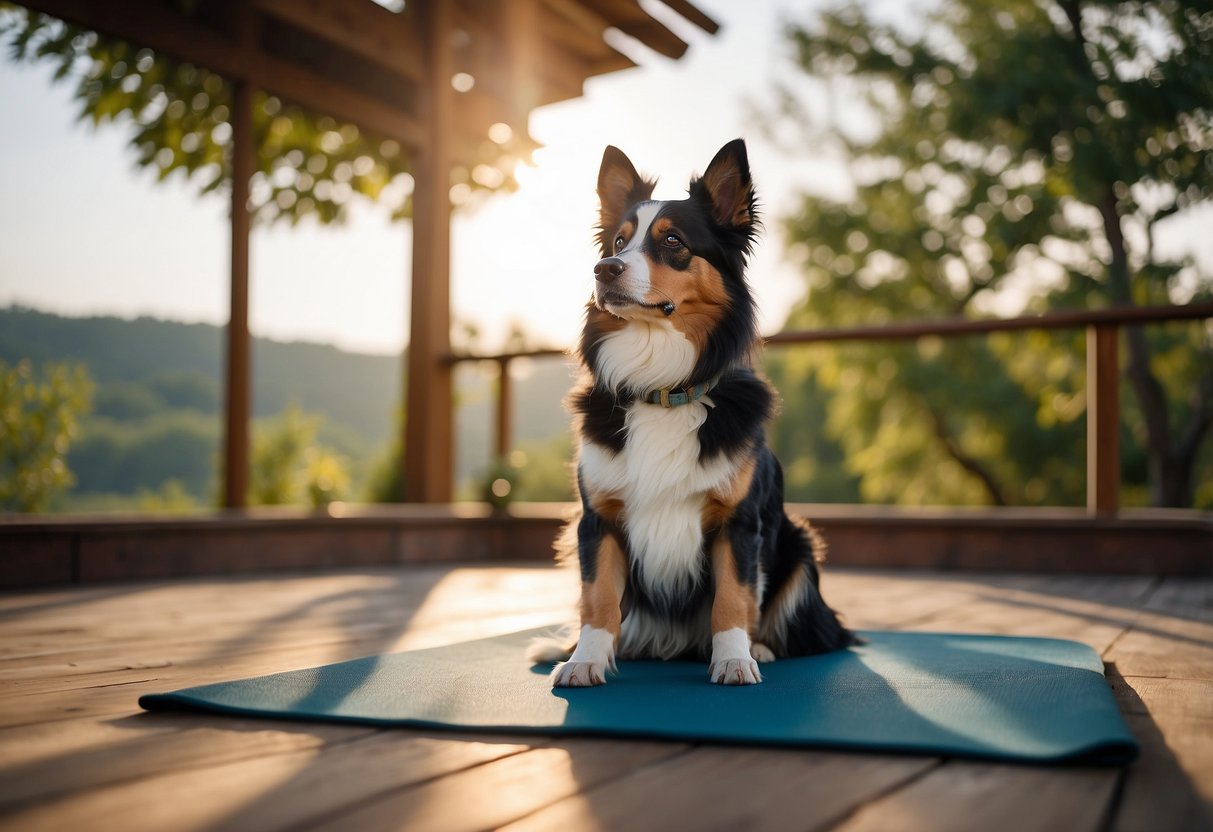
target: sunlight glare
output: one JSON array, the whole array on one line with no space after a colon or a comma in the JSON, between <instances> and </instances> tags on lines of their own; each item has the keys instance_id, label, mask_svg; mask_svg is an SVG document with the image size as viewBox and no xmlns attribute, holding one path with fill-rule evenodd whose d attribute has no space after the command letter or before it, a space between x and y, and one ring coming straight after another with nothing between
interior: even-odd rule
<instances>
[{"instance_id":1,"label":"sunlight glare","mask_svg":"<svg viewBox=\"0 0 1213 832\"><path fill-rule=\"evenodd\" d=\"M513 136L513 130L509 125L503 122L497 122L490 126L488 133L490 140L497 144L503 145L509 142Z\"/></svg>"},{"instance_id":2,"label":"sunlight glare","mask_svg":"<svg viewBox=\"0 0 1213 832\"><path fill-rule=\"evenodd\" d=\"M564 623L575 606L577 589L576 576L571 573L557 573L546 570L477 567L455 569L445 575L431 588L402 633L390 648L394 650L419 649L538 627ZM485 598L494 599L490 609L485 606Z\"/></svg>"}]
</instances>

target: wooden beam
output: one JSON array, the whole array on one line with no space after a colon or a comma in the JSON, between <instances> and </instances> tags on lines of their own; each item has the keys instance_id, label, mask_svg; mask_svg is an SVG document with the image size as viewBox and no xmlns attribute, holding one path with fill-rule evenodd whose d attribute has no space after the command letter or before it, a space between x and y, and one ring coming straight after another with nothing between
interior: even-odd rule
<instances>
[{"instance_id":1,"label":"wooden beam","mask_svg":"<svg viewBox=\"0 0 1213 832\"><path fill-rule=\"evenodd\" d=\"M642 43L649 48L671 59L681 58L688 48L688 44L646 12L636 0L582 0L581 5L590 7L601 18L606 21L606 25L617 29Z\"/></svg>"},{"instance_id":2,"label":"wooden beam","mask_svg":"<svg viewBox=\"0 0 1213 832\"><path fill-rule=\"evenodd\" d=\"M398 141L412 150L421 147L423 132L417 118L357 89L333 80L306 67L245 48L195 19L176 13L166 6L152 0L108 0L104 4L86 0L30 0L26 6L64 20L209 69L232 81L250 80L258 87L316 111L349 121Z\"/></svg>"},{"instance_id":3,"label":"wooden beam","mask_svg":"<svg viewBox=\"0 0 1213 832\"><path fill-rule=\"evenodd\" d=\"M451 80L453 68L451 37L453 28L450 5L442 0L426 0L417 10L426 47L427 82L424 86L426 150L414 156L412 285L405 407L403 491L406 502L446 502L453 497L453 436L452 367L447 359L450 352L450 139L454 122Z\"/></svg>"},{"instance_id":4,"label":"wooden beam","mask_svg":"<svg viewBox=\"0 0 1213 832\"><path fill-rule=\"evenodd\" d=\"M423 75L421 50L408 16L394 13L372 2L342 2L337 4L320 0L257 0L256 6L260 11L328 41L397 73L414 82L419 82Z\"/></svg>"},{"instance_id":5,"label":"wooden beam","mask_svg":"<svg viewBox=\"0 0 1213 832\"><path fill-rule=\"evenodd\" d=\"M588 8L576 0L543 0L544 4L548 11L559 15L582 30L588 35L601 41L604 30L612 24L601 15Z\"/></svg>"},{"instance_id":6,"label":"wooden beam","mask_svg":"<svg viewBox=\"0 0 1213 832\"><path fill-rule=\"evenodd\" d=\"M231 205L230 228L231 238L230 313L226 336L226 381L223 506L230 508L240 508L246 506L250 464L251 354L248 318L250 214L248 208L250 180L253 174L255 151L252 127L253 105L251 83L237 80L233 85L231 112Z\"/></svg>"},{"instance_id":7,"label":"wooden beam","mask_svg":"<svg viewBox=\"0 0 1213 832\"><path fill-rule=\"evenodd\" d=\"M720 28L718 23L712 18L696 7L688 0L663 0L663 3L689 22L693 23L709 34L716 34Z\"/></svg>"},{"instance_id":8,"label":"wooden beam","mask_svg":"<svg viewBox=\"0 0 1213 832\"><path fill-rule=\"evenodd\" d=\"M1087 504L1089 513L1100 515L1113 515L1119 510L1120 485L1119 417L1119 327L1114 324L1098 324L1087 327L1087 479L1088 489Z\"/></svg>"},{"instance_id":9,"label":"wooden beam","mask_svg":"<svg viewBox=\"0 0 1213 832\"><path fill-rule=\"evenodd\" d=\"M603 38L602 31L585 27L559 10L552 8L544 8L539 20L540 34L545 40L562 45L568 49L589 58L600 57L611 49Z\"/></svg>"}]
</instances>

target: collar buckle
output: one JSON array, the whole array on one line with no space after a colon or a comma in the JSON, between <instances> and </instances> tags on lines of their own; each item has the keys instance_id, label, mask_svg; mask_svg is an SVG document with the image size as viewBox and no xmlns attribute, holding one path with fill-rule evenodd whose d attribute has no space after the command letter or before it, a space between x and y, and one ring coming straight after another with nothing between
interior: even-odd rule
<instances>
[{"instance_id":1,"label":"collar buckle","mask_svg":"<svg viewBox=\"0 0 1213 832\"><path fill-rule=\"evenodd\" d=\"M642 398L644 402L659 405L664 408L672 408L696 402L709 392L713 387L713 383L702 383L677 390L666 388L651 391Z\"/></svg>"}]
</instances>

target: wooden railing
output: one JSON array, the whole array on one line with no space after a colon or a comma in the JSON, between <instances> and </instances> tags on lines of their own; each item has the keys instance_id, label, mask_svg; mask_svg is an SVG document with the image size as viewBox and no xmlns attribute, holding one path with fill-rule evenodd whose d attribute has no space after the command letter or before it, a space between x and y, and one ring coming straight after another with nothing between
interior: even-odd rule
<instances>
[{"instance_id":1,"label":"wooden railing","mask_svg":"<svg viewBox=\"0 0 1213 832\"><path fill-rule=\"evenodd\" d=\"M998 332L1084 328L1087 333L1087 512L1104 516L1117 514L1120 506L1119 392L1119 336L1121 327L1170 322L1213 319L1213 303L1205 302L1180 306L1124 307L1087 311L1066 311L1004 319L954 319L813 330L780 332L764 338L767 347L794 346L826 342L916 340L926 337L950 338ZM499 366L499 383L495 411L495 454L504 458L511 450L513 391L509 364L518 359L567 356L567 350L545 348L489 355L456 354L449 356L449 362L494 361Z\"/></svg>"}]
</instances>

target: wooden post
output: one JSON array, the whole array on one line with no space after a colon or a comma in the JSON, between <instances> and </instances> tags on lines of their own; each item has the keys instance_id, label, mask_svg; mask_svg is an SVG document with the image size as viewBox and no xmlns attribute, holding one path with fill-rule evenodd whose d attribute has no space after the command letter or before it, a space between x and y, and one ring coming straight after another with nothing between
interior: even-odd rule
<instances>
[{"instance_id":1,"label":"wooden post","mask_svg":"<svg viewBox=\"0 0 1213 832\"><path fill-rule=\"evenodd\" d=\"M510 453L512 441L512 422L513 398L512 381L510 375L510 358L498 358L499 372L496 419L496 455L498 459L505 459Z\"/></svg>"},{"instance_id":2,"label":"wooden post","mask_svg":"<svg viewBox=\"0 0 1213 832\"><path fill-rule=\"evenodd\" d=\"M1114 324L1096 324L1087 327L1087 454L1088 512L1097 515L1115 515L1119 508L1120 474L1119 429L1119 327Z\"/></svg>"},{"instance_id":3,"label":"wooden post","mask_svg":"<svg viewBox=\"0 0 1213 832\"><path fill-rule=\"evenodd\" d=\"M454 70L451 51L452 4L443 0L427 0L416 5L427 52L424 105L424 146L414 155L413 234L411 306L405 406L403 491L405 502L449 502L453 494L453 446L452 367L448 359L450 351L450 145L454 131L450 81Z\"/></svg>"},{"instance_id":4,"label":"wooden post","mask_svg":"<svg viewBox=\"0 0 1213 832\"><path fill-rule=\"evenodd\" d=\"M231 264L230 315L226 335L226 417L224 451L223 506L240 509L246 505L250 460L249 424L251 411L251 356L248 314L250 217L248 208L250 180L253 173L255 152L252 131L252 85L246 80L232 81L233 91L231 114L232 139L231 152Z\"/></svg>"},{"instance_id":5,"label":"wooden post","mask_svg":"<svg viewBox=\"0 0 1213 832\"><path fill-rule=\"evenodd\" d=\"M540 79L538 64L540 57L540 13L538 0L510 0L497 7L503 16L502 25L506 45L507 71L509 79L511 125L519 136L525 138L528 134L528 115L540 101Z\"/></svg>"}]
</instances>

